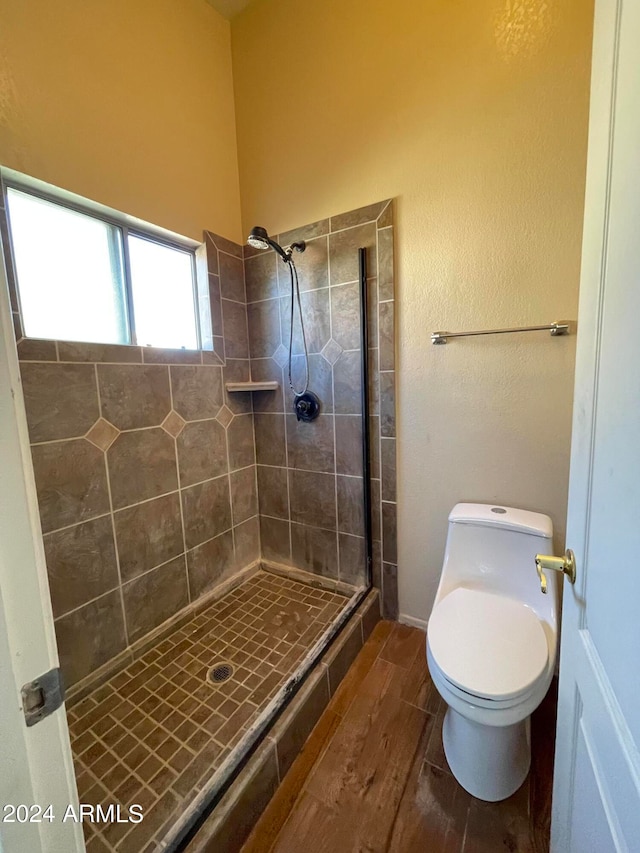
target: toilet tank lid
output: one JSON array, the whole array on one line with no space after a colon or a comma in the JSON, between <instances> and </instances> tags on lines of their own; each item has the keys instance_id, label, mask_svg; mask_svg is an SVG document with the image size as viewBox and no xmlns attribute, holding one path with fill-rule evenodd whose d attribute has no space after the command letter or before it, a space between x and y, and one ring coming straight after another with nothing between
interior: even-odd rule
<instances>
[{"instance_id":1,"label":"toilet tank lid","mask_svg":"<svg viewBox=\"0 0 640 853\"><path fill-rule=\"evenodd\" d=\"M490 526L528 534L550 539L553 534L553 527L551 519L547 515L510 507L494 504L458 503L452 510L449 516L449 523L469 524L483 526Z\"/></svg>"}]
</instances>

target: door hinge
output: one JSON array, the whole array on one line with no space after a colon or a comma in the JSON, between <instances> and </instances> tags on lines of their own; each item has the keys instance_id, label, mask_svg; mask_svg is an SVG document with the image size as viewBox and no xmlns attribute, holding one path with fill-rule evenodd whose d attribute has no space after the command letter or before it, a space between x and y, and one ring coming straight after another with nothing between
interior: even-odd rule
<instances>
[{"instance_id":1,"label":"door hinge","mask_svg":"<svg viewBox=\"0 0 640 853\"><path fill-rule=\"evenodd\" d=\"M60 668L55 668L24 685L21 690L22 705L27 727L34 725L57 710L62 704L64 700L64 685Z\"/></svg>"}]
</instances>

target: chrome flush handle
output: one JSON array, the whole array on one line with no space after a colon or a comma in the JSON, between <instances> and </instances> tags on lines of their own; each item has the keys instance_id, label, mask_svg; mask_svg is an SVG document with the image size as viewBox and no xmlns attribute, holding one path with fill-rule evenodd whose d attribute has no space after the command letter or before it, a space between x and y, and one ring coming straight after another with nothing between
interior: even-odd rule
<instances>
[{"instance_id":1,"label":"chrome flush handle","mask_svg":"<svg viewBox=\"0 0 640 853\"><path fill-rule=\"evenodd\" d=\"M574 553L568 548L562 557L547 555L536 554L535 559L536 569L540 580L541 590L543 594L547 594L547 580L543 570L550 570L560 572L568 578L573 585L576 579L576 566Z\"/></svg>"}]
</instances>

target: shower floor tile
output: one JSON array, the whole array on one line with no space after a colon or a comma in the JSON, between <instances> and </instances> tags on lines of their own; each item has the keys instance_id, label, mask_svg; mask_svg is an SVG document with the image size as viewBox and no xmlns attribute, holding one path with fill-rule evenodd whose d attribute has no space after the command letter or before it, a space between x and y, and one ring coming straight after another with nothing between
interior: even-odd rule
<instances>
[{"instance_id":1,"label":"shower floor tile","mask_svg":"<svg viewBox=\"0 0 640 853\"><path fill-rule=\"evenodd\" d=\"M262 570L239 587L206 608L124 670L71 707L67 712L80 802L104 807L120 805L123 817L131 803L143 806L144 820L138 824L112 822L83 824L89 853L114 850L120 853L151 853L188 804L190 798L203 787L280 688L296 670L302 658L348 602L346 596L306 585ZM224 681L211 681L212 668L225 665L232 671Z\"/></svg>"}]
</instances>

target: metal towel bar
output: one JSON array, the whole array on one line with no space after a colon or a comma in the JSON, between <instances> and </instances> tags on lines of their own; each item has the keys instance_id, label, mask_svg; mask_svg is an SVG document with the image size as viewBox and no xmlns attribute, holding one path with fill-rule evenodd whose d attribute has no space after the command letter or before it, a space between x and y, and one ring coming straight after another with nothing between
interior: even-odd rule
<instances>
[{"instance_id":1,"label":"metal towel bar","mask_svg":"<svg viewBox=\"0 0 640 853\"><path fill-rule=\"evenodd\" d=\"M549 331L552 336L562 336L570 333L570 321L562 321L549 324L525 327L483 330L464 332L456 332L436 331L431 334L431 342L438 345L445 344L448 338L511 333L539 331Z\"/></svg>"}]
</instances>

